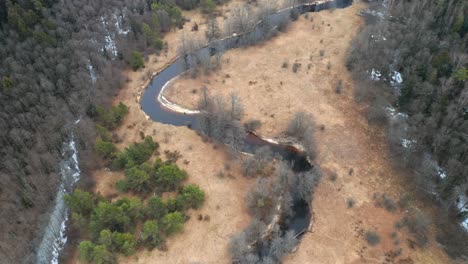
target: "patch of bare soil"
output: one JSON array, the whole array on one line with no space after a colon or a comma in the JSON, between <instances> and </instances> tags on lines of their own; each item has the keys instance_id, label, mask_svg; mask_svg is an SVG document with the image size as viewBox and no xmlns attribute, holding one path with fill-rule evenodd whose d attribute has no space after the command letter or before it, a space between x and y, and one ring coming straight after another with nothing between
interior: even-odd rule
<instances>
[{"instance_id":1,"label":"patch of bare soil","mask_svg":"<svg viewBox=\"0 0 468 264\"><path fill-rule=\"evenodd\" d=\"M301 16L298 21L292 23L287 31L267 42L253 47L231 50L224 55L222 67L219 71L193 79L182 78L174 82L166 91L165 96L171 101L186 107L194 109L199 98L201 87L206 86L211 94L226 95L233 92L239 95L245 106L246 119L259 119L262 123L259 134L269 137L277 137L286 129L287 123L296 112L303 111L312 114L318 128L316 134L319 166L324 170L324 177L316 190L312 206L314 214L313 232L306 234L296 252L286 257L285 263L451 263L432 236L428 246L425 250L409 249L407 241L409 237L406 231L398 231L394 224L405 215L406 211L388 212L374 205L373 193L386 193L396 199L403 193L412 191L404 186L403 173L393 168L389 151L382 128L370 127L364 114L364 107L356 104L353 98L354 83L345 66L346 52L362 21L357 13L365 4L356 2L351 8L309 14L309 19ZM377 246L369 246L363 237L367 230L376 231L381 241ZM352 197L356 202L353 208L347 208L346 200ZM343 88L340 94L336 92L336 87L341 79ZM335 181L328 180L333 171L338 175ZM398 257L391 256L399 247L402 251ZM225 259L217 259L217 263L229 262ZM393 231L400 241L397 246ZM425 205L418 204L423 210Z\"/></svg>"}]
</instances>

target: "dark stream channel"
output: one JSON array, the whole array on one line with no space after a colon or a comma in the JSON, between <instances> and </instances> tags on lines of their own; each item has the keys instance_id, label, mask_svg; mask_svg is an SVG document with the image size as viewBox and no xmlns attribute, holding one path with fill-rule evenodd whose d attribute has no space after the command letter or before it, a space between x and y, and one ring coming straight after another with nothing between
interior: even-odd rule
<instances>
[{"instance_id":1,"label":"dark stream channel","mask_svg":"<svg viewBox=\"0 0 468 264\"><path fill-rule=\"evenodd\" d=\"M180 57L154 77L144 92L141 99L141 105L142 109L153 121L178 126L187 126L197 131L200 127L197 114L184 114L173 111L161 104L157 99L159 94L166 83L172 79L186 72L186 65L190 63L190 58L186 57ZM213 42L202 48L192 53L190 56L214 55L221 49L226 50L243 46L258 42L266 38L273 27L278 26L290 17L291 9L284 9L267 16L260 22L256 26L252 31L239 35L235 35ZM246 153L254 153L258 148L267 146L276 154L291 162L294 172L309 171L312 167L304 153L292 145L284 144L275 144L262 139L253 133L247 132L242 149ZM311 216L308 201L301 200L294 202L293 209L293 216L282 221L281 230L286 231L293 230L298 235L308 228ZM293 8L300 14L308 12L316 12L333 8L346 8L352 4L352 0L336 0L323 3L304 4Z\"/></svg>"}]
</instances>

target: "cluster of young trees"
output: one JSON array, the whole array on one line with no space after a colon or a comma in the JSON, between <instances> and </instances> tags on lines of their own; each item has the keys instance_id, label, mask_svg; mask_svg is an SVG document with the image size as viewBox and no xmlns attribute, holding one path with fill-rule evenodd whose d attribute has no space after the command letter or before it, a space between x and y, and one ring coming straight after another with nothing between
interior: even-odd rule
<instances>
[{"instance_id":1,"label":"cluster of young trees","mask_svg":"<svg viewBox=\"0 0 468 264\"><path fill-rule=\"evenodd\" d=\"M164 200L157 196L149 198L145 207L140 198L124 198L111 202L99 196L77 189L71 194L65 196L66 203L72 213L72 223L79 228L82 234L86 234L89 240L83 240L79 245L79 255L81 260L91 263L115 263L118 252L127 256L134 254L139 247L144 246L151 249L155 247L163 247L165 238L182 230L185 219L184 210L191 208L197 208L201 206L204 200L204 192L194 185L186 185L177 197L177 201L169 200ZM137 223L143 223L143 229L136 235L135 231Z\"/></svg>"},{"instance_id":2,"label":"cluster of young trees","mask_svg":"<svg viewBox=\"0 0 468 264\"><path fill-rule=\"evenodd\" d=\"M294 116L289 123L286 133L288 135L295 138L301 144L308 156L312 159L314 159L316 154L314 138L315 126L311 116L303 112L297 112Z\"/></svg>"},{"instance_id":3,"label":"cluster of young trees","mask_svg":"<svg viewBox=\"0 0 468 264\"><path fill-rule=\"evenodd\" d=\"M187 176L186 172L180 169L174 164L165 164L160 160L158 160L152 165L145 163L131 167L125 170L125 180L117 182L118 189L125 192L129 190L140 193L156 192L161 193L167 191L174 191Z\"/></svg>"},{"instance_id":4,"label":"cluster of young trees","mask_svg":"<svg viewBox=\"0 0 468 264\"><path fill-rule=\"evenodd\" d=\"M117 254L132 255L140 246L145 246L151 249L155 247L164 247L165 238L182 230L185 219L185 211L191 208L195 209L201 207L205 199L205 194L198 186L190 184L182 187L182 183L187 177L187 173L169 161L163 162L158 158L151 166L148 160L157 148L158 144L149 137L145 137L144 142L131 145L121 152L112 154L114 158L113 169L120 169L125 168L125 179L117 182L116 187L122 194L131 191L138 196L131 198L122 198L112 202L101 197L78 189L71 194L65 195L65 202L72 214L72 222L88 240L82 241L79 246L80 259L90 263L115 263ZM174 198L164 199L160 197L163 192L178 192ZM135 227L140 223L144 224L139 234L135 234ZM146 205L138 195L145 199L150 193L154 194L146 200Z\"/></svg>"},{"instance_id":5,"label":"cluster of young trees","mask_svg":"<svg viewBox=\"0 0 468 264\"><path fill-rule=\"evenodd\" d=\"M468 62L468 15L468 7L464 1L442 0L444 1L389 1L388 14L382 21L366 25L355 40L351 49L348 60L348 67L354 74L359 83L357 87L357 98L370 103L369 118L388 124L389 138L393 148L406 166L415 171L415 181L419 189L431 194L436 194L438 199L449 205L457 205L461 196L468 195ZM467 205L453 206L459 220L466 219Z\"/></svg>"},{"instance_id":6,"label":"cluster of young trees","mask_svg":"<svg viewBox=\"0 0 468 264\"><path fill-rule=\"evenodd\" d=\"M206 135L214 139L219 142L226 144L235 150L240 150L242 147L244 142L245 132L242 124L240 121L244 113L242 104L240 99L236 94L231 94L227 103L220 96L212 97L208 94L207 88L202 88L202 96L199 103L199 108L201 112L199 116L199 120L201 131Z\"/></svg>"}]
</instances>

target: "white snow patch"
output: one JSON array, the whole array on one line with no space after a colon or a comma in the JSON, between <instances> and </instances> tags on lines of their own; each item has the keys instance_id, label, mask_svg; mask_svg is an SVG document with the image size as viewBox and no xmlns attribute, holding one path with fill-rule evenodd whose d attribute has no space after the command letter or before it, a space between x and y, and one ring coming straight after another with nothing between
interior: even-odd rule
<instances>
[{"instance_id":1,"label":"white snow patch","mask_svg":"<svg viewBox=\"0 0 468 264\"><path fill-rule=\"evenodd\" d=\"M441 179L445 179L447 175L446 174L445 170L439 166L437 166L436 169L437 174Z\"/></svg>"},{"instance_id":2,"label":"white snow patch","mask_svg":"<svg viewBox=\"0 0 468 264\"><path fill-rule=\"evenodd\" d=\"M459 212L467 212L468 210L467 206L468 198L466 195L461 195L458 197L458 201L456 205ZM460 223L465 230L468 231L468 217L467 217Z\"/></svg>"},{"instance_id":3,"label":"white snow patch","mask_svg":"<svg viewBox=\"0 0 468 264\"><path fill-rule=\"evenodd\" d=\"M93 66L89 61L86 66L89 72L90 77L93 84L96 82L97 78L97 76Z\"/></svg>"},{"instance_id":4,"label":"white snow patch","mask_svg":"<svg viewBox=\"0 0 468 264\"><path fill-rule=\"evenodd\" d=\"M371 71L371 79L375 81L379 81L382 75L380 72L380 71L373 69Z\"/></svg>"},{"instance_id":5,"label":"white snow patch","mask_svg":"<svg viewBox=\"0 0 468 264\"><path fill-rule=\"evenodd\" d=\"M124 30L122 27L122 21L124 17L122 16L118 16L115 14L113 15L115 20L116 21L114 25L117 30L117 33L122 35L126 35L131 31L128 29Z\"/></svg>"},{"instance_id":6,"label":"white snow patch","mask_svg":"<svg viewBox=\"0 0 468 264\"><path fill-rule=\"evenodd\" d=\"M372 37L370 38L376 41L386 41L387 39L386 37L380 34L376 35L371 34L370 36Z\"/></svg>"},{"instance_id":7,"label":"white snow patch","mask_svg":"<svg viewBox=\"0 0 468 264\"><path fill-rule=\"evenodd\" d=\"M399 117L400 118L404 118L404 119L408 118L408 115L404 113L400 112L396 112L398 111L394 108L392 107L387 107L385 108L388 115L393 118Z\"/></svg>"},{"instance_id":8,"label":"white snow patch","mask_svg":"<svg viewBox=\"0 0 468 264\"><path fill-rule=\"evenodd\" d=\"M68 151L72 151L72 155L68 159L63 159L60 165L62 179L55 198L55 205L51 214L48 225L45 230L42 240L39 245L37 252L37 263L45 263L58 264L60 254L64 247L67 241L66 231L68 220L68 210L66 207L64 200L64 196L73 186L79 179L81 172L79 166L75 138L72 133L69 143L64 144L63 156ZM79 119L74 122L74 125L81 121Z\"/></svg>"},{"instance_id":9,"label":"white snow patch","mask_svg":"<svg viewBox=\"0 0 468 264\"><path fill-rule=\"evenodd\" d=\"M118 53L118 49L117 48L114 40L114 36L111 36L111 34L107 28L107 23L103 16L100 17L100 18L106 32L106 34L104 37L104 47L106 51L107 51L115 57L116 57ZM103 51L103 49L100 50Z\"/></svg>"},{"instance_id":10,"label":"white snow patch","mask_svg":"<svg viewBox=\"0 0 468 264\"><path fill-rule=\"evenodd\" d=\"M409 139L402 138L400 141L402 146L405 148L410 148L418 141Z\"/></svg>"},{"instance_id":11,"label":"white snow patch","mask_svg":"<svg viewBox=\"0 0 468 264\"><path fill-rule=\"evenodd\" d=\"M105 49L111 53L114 57L116 57L118 53L118 50L114 41L110 35L106 35L105 38Z\"/></svg>"},{"instance_id":12,"label":"white snow patch","mask_svg":"<svg viewBox=\"0 0 468 264\"><path fill-rule=\"evenodd\" d=\"M400 72L396 71L393 71L390 75L390 83L393 85L398 85L402 83L403 81L403 79Z\"/></svg>"}]
</instances>

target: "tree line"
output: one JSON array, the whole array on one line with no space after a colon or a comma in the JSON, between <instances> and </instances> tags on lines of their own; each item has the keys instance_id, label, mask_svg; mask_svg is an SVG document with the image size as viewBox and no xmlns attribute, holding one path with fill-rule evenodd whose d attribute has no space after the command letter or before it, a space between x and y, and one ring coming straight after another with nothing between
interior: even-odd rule
<instances>
[{"instance_id":1,"label":"tree line","mask_svg":"<svg viewBox=\"0 0 468 264\"><path fill-rule=\"evenodd\" d=\"M452 210L455 220L462 221L468 217L466 204L460 206L460 197L468 195L468 53L468 6L465 1L443 0L441 1L390 1L387 14L382 21L365 25L354 41L349 54L347 65L358 82L356 90L356 99L370 103L368 113L369 121L387 125L389 138L392 148L405 166L414 171L414 180L419 190L434 195ZM457 254L464 251L460 249Z\"/></svg>"}]
</instances>

